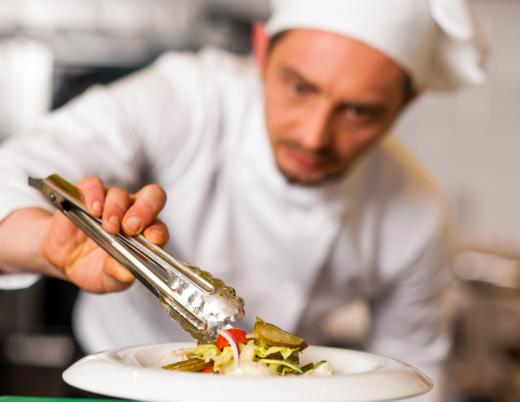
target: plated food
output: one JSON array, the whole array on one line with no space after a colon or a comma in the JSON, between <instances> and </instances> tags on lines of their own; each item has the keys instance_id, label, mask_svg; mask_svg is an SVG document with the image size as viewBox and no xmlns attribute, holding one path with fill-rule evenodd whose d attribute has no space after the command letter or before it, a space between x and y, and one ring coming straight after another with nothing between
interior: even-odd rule
<instances>
[{"instance_id":1,"label":"plated food","mask_svg":"<svg viewBox=\"0 0 520 402\"><path fill-rule=\"evenodd\" d=\"M295 376L332 375L332 369L327 361L322 360L300 366L300 354L307 346L303 338L257 318L252 333L236 328L224 329L219 332L220 336L215 343L201 344L194 347L176 350L167 355L164 359L180 358L180 360L161 366L167 370L209 373L229 375L276 376L297 375Z\"/></svg>"},{"instance_id":2,"label":"plated food","mask_svg":"<svg viewBox=\"0 0 520 402\"><path fill-rule=\"evenodd\" d=\"M334 374L325 376L288 375L280 376L261 376L217 375L164 370L161 366L179 359L179 356L165 362L164 357L174 351L195 347L193 342L184 342L131 346L110 350L87 356L75 363L64 372L63 377L68 384L87 391L118 398L154 402L198 402L202 401L223 402L276 402L314 402L318 401L341 402L379 402L406 398L427 392L432 386L431 381L420 372L407 364L381 356L351 350L310 345L301 352L301 363L316 362L325 358L334 369Z\"/></svg>"}]
</instances>

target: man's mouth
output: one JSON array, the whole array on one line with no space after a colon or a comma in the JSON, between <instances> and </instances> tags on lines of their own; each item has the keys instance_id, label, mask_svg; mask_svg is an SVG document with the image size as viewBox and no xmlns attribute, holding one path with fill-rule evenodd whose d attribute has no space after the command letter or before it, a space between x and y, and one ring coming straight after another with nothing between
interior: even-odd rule
<instances>
[{"instance_id":1,"label":"man's mouth","mask_svg":"<svg viewBox=\"0 0 520 402\"><path fill-rule=\"evenodd\" d=\"M293 161L304 170L316 170L322 168L328 162L328 158L318 154L309 152L303 151L297 148L291 147L286 147L286 152L290 159Z\"/></svg>"}]
</instances>

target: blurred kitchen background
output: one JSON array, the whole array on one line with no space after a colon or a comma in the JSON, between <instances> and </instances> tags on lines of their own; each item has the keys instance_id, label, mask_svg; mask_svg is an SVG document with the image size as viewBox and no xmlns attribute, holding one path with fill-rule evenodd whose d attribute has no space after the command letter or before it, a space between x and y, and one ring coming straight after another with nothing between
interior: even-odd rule
<instances>
[{"instance_id":1,"label":"blurred kitchen background","mask_svg":"<svg viewBox=\"0 0 520 402\"><path fill-rule=\"evenodd\" d=\"M450 361L450 400L465 402L520 402L520 151L520 0L475 0L474 4L488 34L491 52L488 82L484 85L454 94L427 94L414 104L395 130L398 136L426 165L437 177L448 197L457 229L463 242L454 264L457 281L450 298L449 313L454 340ZM0 0L0 140L21 134L47 111L58 107L93 83L107 83L147 64L163 51L170 49L195 50L207 45L219 46L241 54L249 54L251 24L268 16L268 0ZM45 278L29 289L0 292L0 394L67 396L75 393L61 381L61 371L80 355L70 329L70 315L77 290L66 283ZM370 323L363 303L356 303L340 309L327 320L326 328L330 336L330 345L360 347Z\"/></svg>"}]
</instances>

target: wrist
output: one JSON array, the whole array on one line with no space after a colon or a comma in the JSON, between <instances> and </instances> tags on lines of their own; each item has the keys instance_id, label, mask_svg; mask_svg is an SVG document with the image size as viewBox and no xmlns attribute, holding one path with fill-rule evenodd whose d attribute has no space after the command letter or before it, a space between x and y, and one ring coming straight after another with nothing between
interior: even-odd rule
<instances>
[{"instance_id":1,"label":"wrist","mask_svg":"<svg viewBox=\"0 0 520 402\"><path fill-rule=\"evenodd\" d=\"M0 223L0 269L6 272L12 273L17 272L31 272L63 278L64 276L62 272L51 264L42 254L42 245L50 226L52 219L52 214L45 210L38 208L22 208L24 209L15 210Z\"/></svg>"}]
</instances>

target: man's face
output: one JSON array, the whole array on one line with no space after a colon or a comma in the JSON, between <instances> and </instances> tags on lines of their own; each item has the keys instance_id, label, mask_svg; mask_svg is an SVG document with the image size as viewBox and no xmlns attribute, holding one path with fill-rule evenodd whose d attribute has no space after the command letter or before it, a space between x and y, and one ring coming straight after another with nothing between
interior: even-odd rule
<instances>
[{"instance_id":1,"label":"man's face","mask_svg":"<svg viewBox=\"0 0 520 402\"><path fill-rule=\"evenodd\" d=\"M404 89L406 76L401 67L388 57L368 46L347 37L328 32L309 29L290 30L276 43L265 57L262 67L267 128L278 167L289 180L304 185L313 185L338 176L349 170L355 161L383 137L406 102Z\"/></svg>"}]
</instances>

